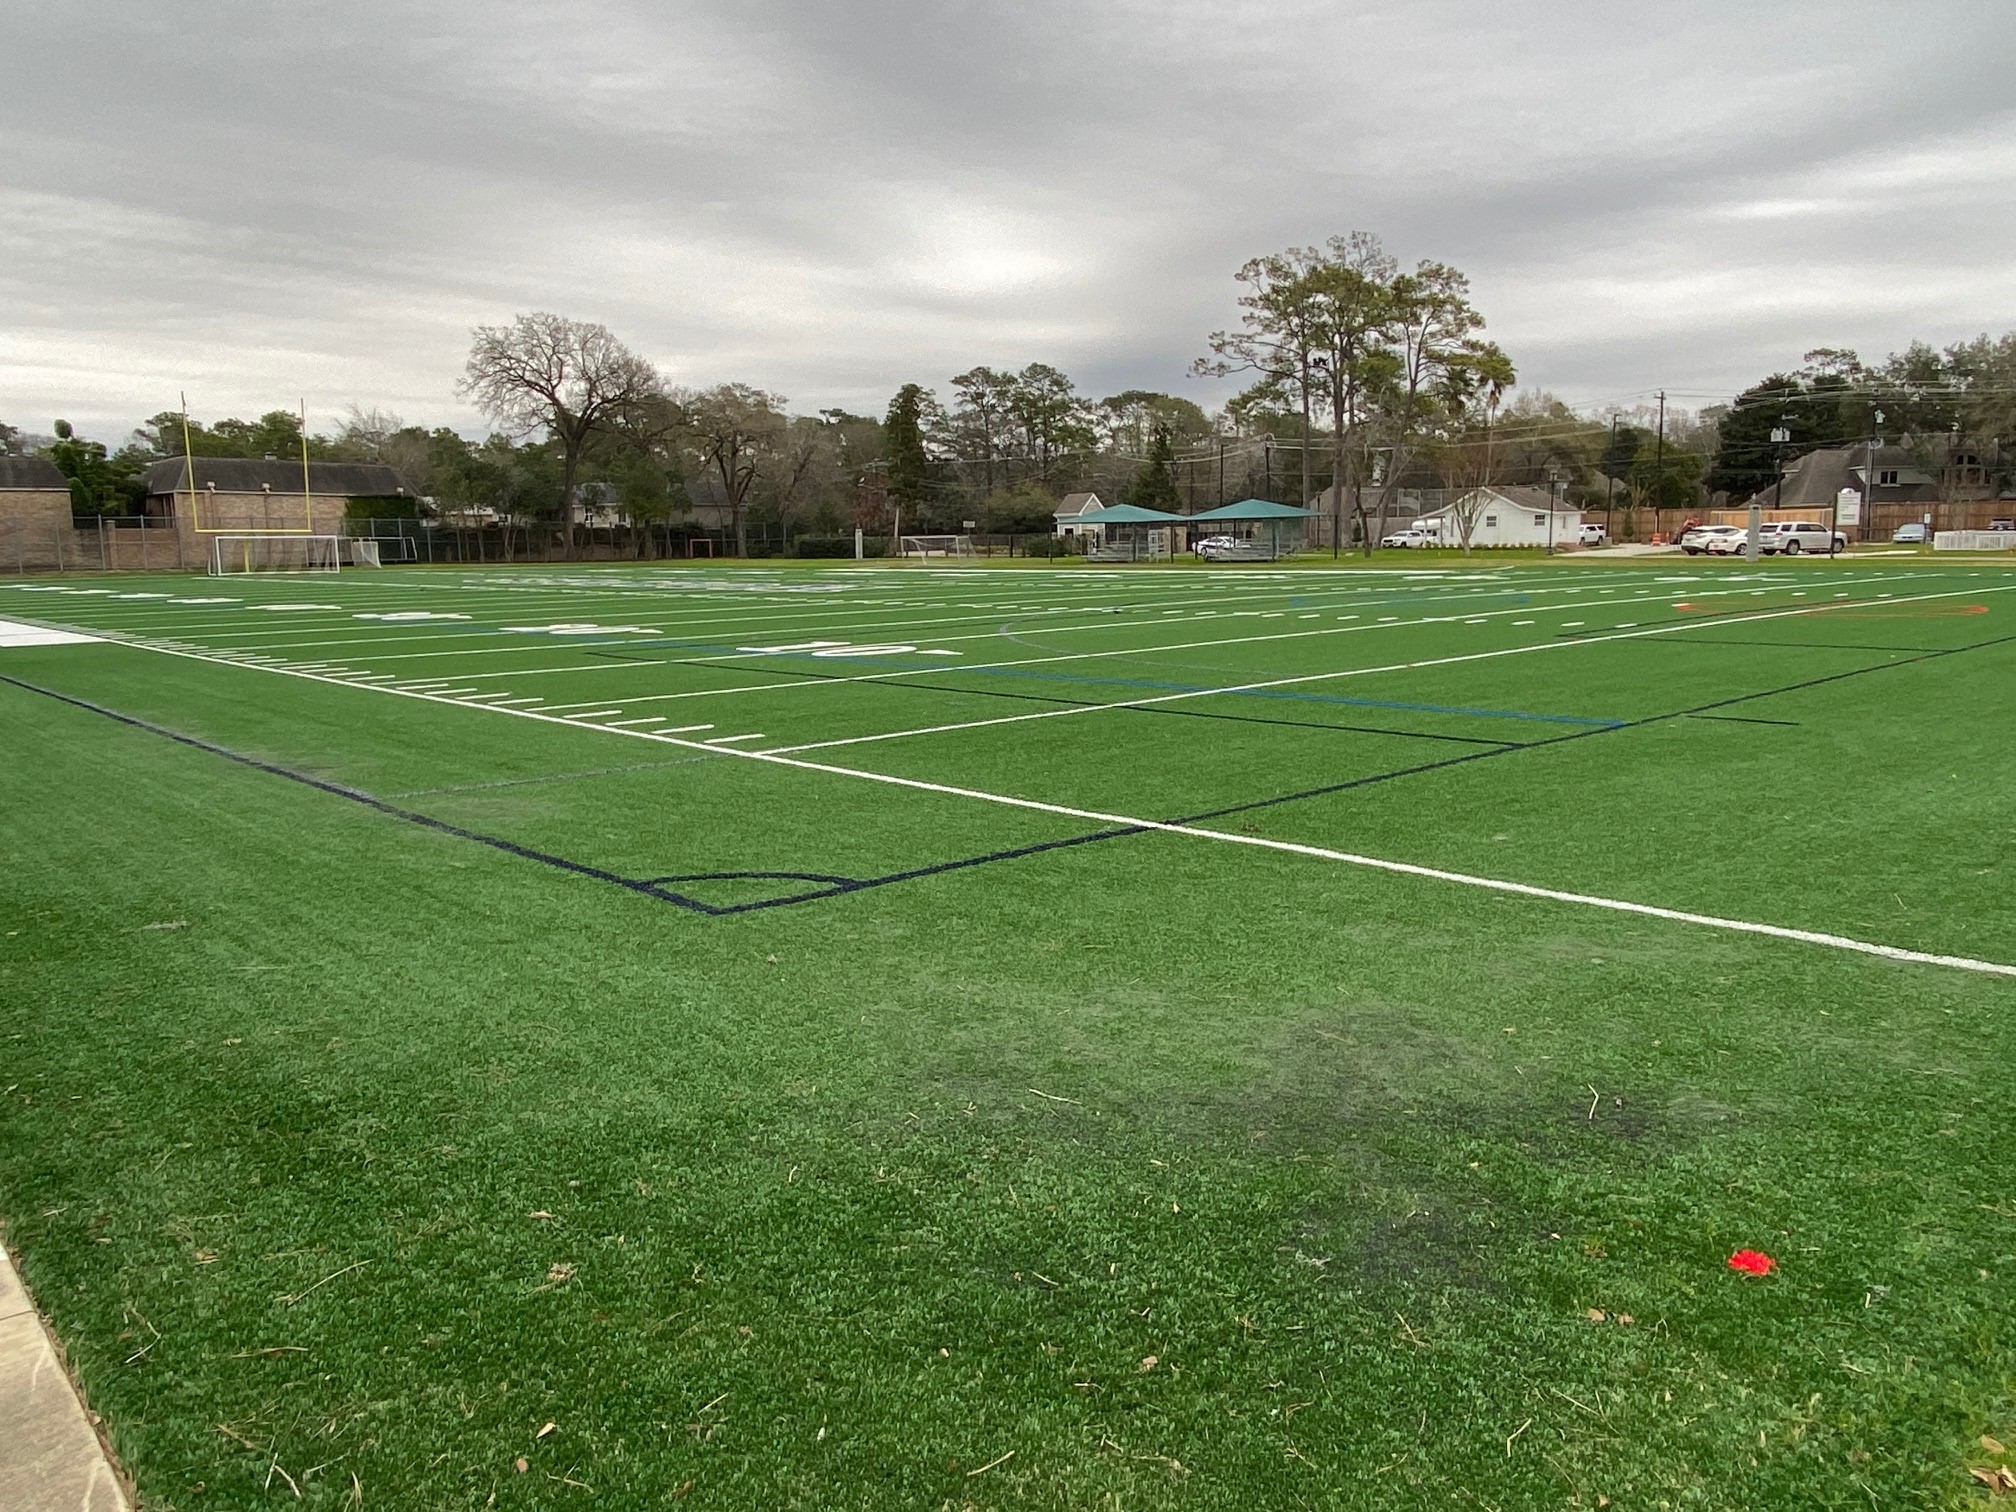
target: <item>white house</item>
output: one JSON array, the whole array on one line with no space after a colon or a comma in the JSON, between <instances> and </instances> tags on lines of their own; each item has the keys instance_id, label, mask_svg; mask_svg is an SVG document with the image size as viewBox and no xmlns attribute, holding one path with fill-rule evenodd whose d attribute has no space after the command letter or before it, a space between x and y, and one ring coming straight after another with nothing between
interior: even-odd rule
<instances>
[{"instance_id":1,"label":"white house","mask_svg":"<svg viewBox=\"0 0 2016 1512\"><path fill-rule=\"evenodd\" d=\"M1558 502L1549 490L1521 485L1496 485L1472 490L1440 509L1422 514L1414 524L1438 534L1445 544L1462 545L1467 522L1469 544L1478 547L1522 547L1576 544L1583 511Z\"/></svg>"},{"instance_id":2,"label":"white house","mask_svg":"<svg viewBox=\"0 0 2016 1512\"><path fill-rule=\"evenodd\" d=\"M1081 516L1106 507L1094 492L1079 492L1066 495L1053 511L1055 535L1062 537L1084 535L1103 540L1105 532L1104 526L1096 523L1079 523Z\"/></svg>"}]
</instances>

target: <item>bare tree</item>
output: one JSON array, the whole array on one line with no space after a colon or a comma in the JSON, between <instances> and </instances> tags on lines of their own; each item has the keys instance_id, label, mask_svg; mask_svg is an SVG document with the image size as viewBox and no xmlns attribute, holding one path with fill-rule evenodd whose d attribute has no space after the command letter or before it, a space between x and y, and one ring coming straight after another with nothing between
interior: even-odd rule
<instances>
[{"instance_id":1,"label":"bare tree","mask_svg":"<svg viewBox=\"0 0 2016 1512\"><path fill-rule=\"evenodd\" d=\"M747 556L747 506L754 483L773 463L773 455L787 423L784 397L745 384L729 383L683 397L682 402L691 443L702 464L714 473L733 521L738 555Z\"/></svg>"},{"instance_id":2,"label":"bare tree","mask_svg":"<svg viewBox=\"0 0 2016 1512\"><path fill-rule=\"evenodd\" d=\"M599 323L575 321L546 312L518 316L510 326L476 328L460 392L507 432L520 438L543 430L560 444L562 465L561 515L566 554L571 560L575 550L572 507L579 466L598 439L615 428L627 414L664 393L658 372Z\"/></svg>"}]
</instances>

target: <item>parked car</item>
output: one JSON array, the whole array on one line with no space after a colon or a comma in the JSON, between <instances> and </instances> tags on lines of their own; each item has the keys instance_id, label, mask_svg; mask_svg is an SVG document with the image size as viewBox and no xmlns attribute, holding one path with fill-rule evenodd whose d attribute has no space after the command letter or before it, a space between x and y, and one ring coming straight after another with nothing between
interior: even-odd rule
<instances>
[{"instance_id":1,"label":"parked car","mask_svg":"<svg viewBox=\"0 0 2016 1512\"><path fill-rule=\"evenodd\" d=\"M1408 549L1431 547L1442 544L1437 534L1414 527L1408 527L1383 537L1380 542L1381 547Z\"/></svg>"},{"instance_id":2,"label":"parked car","mask_svg":"<svg viewBox=\"0 0 2016 1512\"><path fill-rule=\"evenodd\" d=\"M1599 523L1584 522L1580 527L1578 534L1578 544L1583 547L1600 547L1608 544L1608 538L1604 526Z\"/></svg>"},{"instance_id":3,"label":"parked car","mask_svg":"<svg viewBox=\"0 0 2016 1512\"><path fill-rule=\"evenodd\" d=\"M1924 523L1914 522L1899 526L1893 533L1892 542L1898 544L1925 544L1929 538L1929 529Z\"/></svg>"},{"instance_id":4,"label":"parked car","mask_svg":"<svg viewBox=\"0 0 2016 1512\"><path fill-rule=\"evenodd\" d=\"M1716 555L1742 555L1746 552L1748 542L1747 531L1736 527L1708 527L1716 532L1705 537L1700 548L1703 554Z\"/></svg>"},{"instance_id":5,"label":"parked car","mask_svg":"<svg viewBox=\"0 0 2016 1512\"><path fill-rule=\"evenodd\" d=\"M1685 554L1691 555L1708 553L1711 549L1711 541L1722 538L1735 537L1740 540L1746 533L1737 527L1722 525L1697 525L1686 530L1680 537L1678 543Z\"/></svg>"},{"instance_id":6,"label":"parked car","mask_svg":"<svg viewBox=\"0 0 2016 1512\"><path fill-rule=\"evenodd\" d=\"M1806 521L1773 521L1760 526L1759 549L1762 554L1779 554L1794 555L1813 552L1832 554L1847 549L1846 537L1818 522Z\"/></svg>"},{"instance_id":7,"label":"parked car","mask_svg":"<svg viewBox=\"0 0 2016 1512\"><path fill-rule=\"evenodd\" d=\"M1996 518L1990 520L1987 528L1992 531L2016 531L2016 518Z\"/></svg>"},{"instance_id":8,"label":"parked car","mask_svg":"<svg viewBox=\"0 0 2016 1512\"><path fill-rule=\"evenodd\" d=\"M1230 536L1220 535L1205 538L1197 542L1192 549L1199 558L1209 561L1259 560L1263 555L1255 543Z\"/></svg>"}]
</instances>

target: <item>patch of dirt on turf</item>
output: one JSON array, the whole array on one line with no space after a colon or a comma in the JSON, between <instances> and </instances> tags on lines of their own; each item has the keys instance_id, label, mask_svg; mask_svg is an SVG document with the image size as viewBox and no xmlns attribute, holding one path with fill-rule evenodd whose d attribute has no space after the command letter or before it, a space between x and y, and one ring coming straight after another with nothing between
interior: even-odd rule
<instances>
[{"instance_id":1,"label":"patch of dirt on turf","mask_svg":"<svg viewBox=\"0 0 2016 1512\"><path fill-rule=\"evenodd\" d=\"M1329 1143L1341 1136L1349 1139L1398 1118L1437 1118L1448 1111L1453 1100L1465 1106L1494 1103L1519 1080L1515 1072L1473 1039L1445 1034L1426 1026L1427 1010L1370 1002L1343 1008L1334 1007L1284 1020L1256 1050L1266 1059L1266 1072L1239 1086L1200 1093L1197 1101L1218 1104L1222 1112L1249 1126L1267 1128L1277 1144Z\"/></svg>"}]
</instances>

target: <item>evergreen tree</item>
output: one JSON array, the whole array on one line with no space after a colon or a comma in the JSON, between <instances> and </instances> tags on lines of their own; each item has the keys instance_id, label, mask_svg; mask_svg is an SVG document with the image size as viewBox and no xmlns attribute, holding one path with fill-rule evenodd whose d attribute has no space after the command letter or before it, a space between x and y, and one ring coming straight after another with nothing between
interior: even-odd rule
<instances>
[{"instance_id":1,"label":"evergreen tree","mask_svg":"<svg viewBox=\"0 0 2016 1512\"><path fill-rule=\"evenodd\" d=\"M46 453L67 481L75 516L124 514L134 511L146 492L133 459L127 456L109 457L105 445L78 436L69 422L58 419L54 425L56 440Z\"/></svg>"},{"instance_id":2,"label":"evergreen tree","mask_svg":"<svg viewBox=\"0 0 2016 1512\"><path fill-rule=\"evenodd\" d=\"M1842 442L1818 424L1807 388L1798 376L1779 373L1739 394L1720 424L1718 451L1705 482L1711 491L1727 491L1732 501L1742 501L1772 486L1780 464L1821 446ZM1790 440L1782 445L1770 441L1773 429L1787 429Z\"/></svg>"},{"instance_id":3,"label":"evergreen tree","mask_svg":"<svg viewBox=\"0 0 2016 1512\"><path fill-rule=\"evenodd\" d=\"M1152 428L1147 457L1137 472L1126 494L1126 501L1138 507L1155 509L1172 513L1179 512L1179 495L1173 472L1173 450L1168 426L1158 421Z\"/></svg>"},{"instance_id":4,"label":"evergreen tree","mask_svg":"<svg viewBox=\"0 0 2016 1512\"><path fill-rule=\"evenodd\" d=\"M1613 427L1604 449L1600 464L1600 471L1607 480L1620 481L1628 477L1640 452L1647 441L1653 439L1651 433L1637 426L1621 422Z\"/></svg>"},{"instance_id":5,"label":"evergreen tree","mask_svg":"<svg viewBox=\"0 0 2016 1512\"><path fill-rule=\"evenodd\" d=\"M928 465L924 445L922 418L925 393L919 385L912 383L903 386L892 401L884 425L887 489L890 502L915 518L925 503Z\"/></svg>"}]
</instances>

